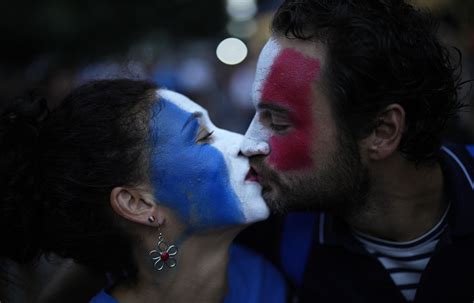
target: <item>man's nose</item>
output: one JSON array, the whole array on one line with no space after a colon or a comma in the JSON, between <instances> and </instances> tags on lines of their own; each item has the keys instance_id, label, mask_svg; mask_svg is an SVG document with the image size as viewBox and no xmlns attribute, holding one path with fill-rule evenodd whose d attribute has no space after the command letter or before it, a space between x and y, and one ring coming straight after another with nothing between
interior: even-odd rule
<instances>
[{"instance_id":1,"label":"man's nose","mask_svg":"<svg viewBox=\"0 0 474 303\"><path fill-rule=\"evenodd\" d=\"M267 142L245 137L240 148L241 153L245 156L248 157L262 155L264 156L269 154L270 152L270 148Z\"/></svg>"}]
</instances>

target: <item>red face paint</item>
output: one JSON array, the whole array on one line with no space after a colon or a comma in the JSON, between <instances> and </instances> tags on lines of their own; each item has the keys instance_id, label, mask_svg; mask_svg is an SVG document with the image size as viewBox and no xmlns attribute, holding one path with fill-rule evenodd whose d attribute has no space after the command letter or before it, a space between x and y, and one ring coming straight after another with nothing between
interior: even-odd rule
<instances>
[{"instance_id":1,"label":"red face paint","mask_svg":"<svg viewBox=\"0 0 474 303\"><path fill-rule=\"evenodd\" d=\"M272 103L280 105L289 110L291 122L293 123L293 130L285 135L279 135L275 134L270 137L269 143L271 148L271 152L268 159L269 163L277 169L286 171L303 169L312 165L311 148L312 136L314 136L314 126L311 107L312 83L319 74L320 68L320 64L318 60L306 56L298 51L291 49L283 49L273 63L270 72L265 81L262 93L262 103Z\"/></svg>"}]
</instances>

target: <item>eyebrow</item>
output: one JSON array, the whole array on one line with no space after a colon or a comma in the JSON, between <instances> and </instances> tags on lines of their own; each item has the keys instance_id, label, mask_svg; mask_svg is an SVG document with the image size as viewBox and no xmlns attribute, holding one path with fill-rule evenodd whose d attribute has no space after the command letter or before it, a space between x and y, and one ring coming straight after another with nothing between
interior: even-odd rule
<instances>
[{"instance_id":1,"label":"eyebrow","mask_svg":"<svg viewBox=\"0 0 474 303\"><path fill-rule=\"evenodd\" d=\"M182 128L182 131L193 121L202 117L203 116L202 112L195 112L191 114L190 114L188 118L184 124Z\"/></svg>"},{"instance_id":2,"label":"eyebrow","mask_svg":"<svg viewBox=\"0 0 474 303\"><path fill-rule=\"evenodd\" d=\"M289 110L283 107L273 103L260 103L257 105L258 109L265 110L265 109L284 114L286 114L290 111Z\"/></svg>"}]
</instances>

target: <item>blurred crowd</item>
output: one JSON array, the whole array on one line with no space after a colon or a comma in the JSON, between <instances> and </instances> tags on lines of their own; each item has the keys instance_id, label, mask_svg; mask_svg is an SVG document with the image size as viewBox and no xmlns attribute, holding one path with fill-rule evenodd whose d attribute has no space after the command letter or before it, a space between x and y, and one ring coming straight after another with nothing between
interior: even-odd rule
<instances>
[{"instance_id":1,"label":"blurred crowd","mask_svg":"<svg viewBox=\"0 0 474 303\"><path fill-rule=\"evenodd\" d=\"M55 45L43 48L27 57L30 61L13 64L9 57L0 62L0 92L4 98L15 96L31 89L47 97L51 106L55 106L72 88L90 79L115 78L150 79L161 86L184 93L208 109L213 120L221 127L244 133L253 114L253 107L250 94L257 56L264 42L270 35L270 22L272 14L281 1L277 0L231 0L213 1L197 4L190 1L176 1L176 7L171 5L151 15L164 20L160 23L150 23L135 29L143 32L135 39L130 39L134 32L126 32L125 41L132 41L125 45L119 44L105 48L100 44L102 52L90 56L90 49L95 49L93 44L99 37L91 37L87 55L81 58L81 44L88 41L78 40L77 51L72 58L59 61L54 58L62 49L55 49ZM466 81L474 78L474 25L470 20L468 11L474 11L472 1L417 0L415 4L432 10L440 19L442 40L462 51L463 77ZM465 85L465 91L460 94L467 107L461 112L459 122L451 127L449 139L462 142L474 142L474 122L472 85ZM216 54L217 45L228 36L241 39L248 48L248 54L240 64L228 65L219 60ZM139 15L147 10L145 0L133 14L136 19L150 18L150 14ZM103 8L109 13L106 19L118 23L128 20L113 20L114 9ZM66 18L59 9L51 13L50 18ZM120 39L121 27L117 27L118 32L107 39ZM201 22L207 22L201 31L196 30ZM44 7L58 1L44 1ZM126 18L122 10L118 18ZM42 43L40 38L30 43ZM81 34L74 30L70 35ZM216 20L207 20L214 15Z\"/></svg>"}]
</instances>

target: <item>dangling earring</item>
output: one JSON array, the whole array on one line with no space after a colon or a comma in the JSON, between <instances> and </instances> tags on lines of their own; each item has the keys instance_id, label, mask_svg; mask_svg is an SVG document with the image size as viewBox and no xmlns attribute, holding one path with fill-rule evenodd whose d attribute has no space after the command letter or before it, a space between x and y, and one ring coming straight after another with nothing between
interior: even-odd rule
<instances>
[{"instance_id":1,"label":"dangling earring","mask_svg":"<svg viewBox=\"0 0 474 303\"><path fill-rule=\"evenodd\" d=\"M161 271L165 265L170 268L176 267L177 263L175 257L179 251L175 245L168 245L165 241L163 236L161 232L159 232L157 248L150 251L149 254L153 262L153 266L156 270ZM150 223L154 223L154 217L152 216L148 219Z\"/></svg>"}]
</instances>

